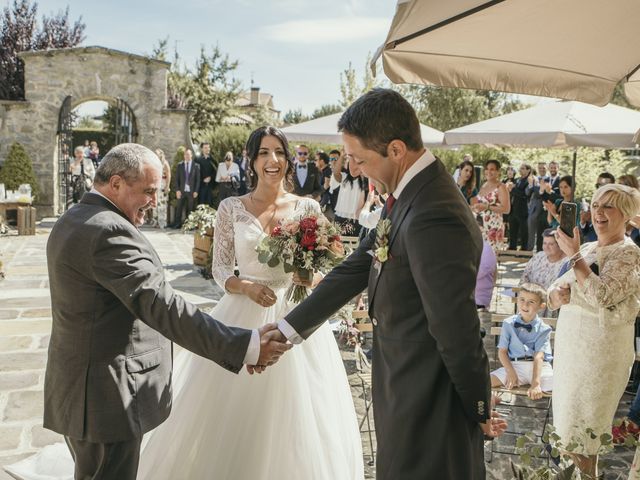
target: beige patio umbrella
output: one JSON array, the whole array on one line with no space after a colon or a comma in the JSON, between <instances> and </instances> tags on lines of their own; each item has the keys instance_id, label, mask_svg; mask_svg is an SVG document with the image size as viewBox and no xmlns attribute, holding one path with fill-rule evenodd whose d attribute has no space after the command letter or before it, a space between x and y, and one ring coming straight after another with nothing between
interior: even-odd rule
<instances>
[{"instance_id":1,"label":"beige patio umbrella","mask_svg":"<svg viewBox=\"0 0 640 480\"><path fill-rule=\"evenodd\" d=\"M630 102L640 107L640 30L640 0L495 0L491 1L471 0L400 0L386 40L374 57L372 64L381 56L385 75L395 83L408 83L500 91L554 97L602 105L608 104L615 86L620 82L625 82L625 92Z\"/></svg>"},{"instance_id":2,"label":"beige patio umbrella","mask_svg":"<svg viewBox=\"0 0 640 480\"><path fill-rule=\"evenodd\" d=\"M333 144L342 144L342 135L338 131L337 124L342 114L342 112L285 127L282 130L290 141L310 141ZM421 137L425 146L443 146L444 133L431 127L421 124Z\"/></svg>"}]
</instances>

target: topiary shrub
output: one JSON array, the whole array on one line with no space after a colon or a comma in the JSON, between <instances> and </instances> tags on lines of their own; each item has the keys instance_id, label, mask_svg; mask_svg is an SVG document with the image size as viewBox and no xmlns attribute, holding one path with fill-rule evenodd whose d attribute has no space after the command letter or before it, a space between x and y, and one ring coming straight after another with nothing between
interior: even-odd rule
<instances>
[{"instance_id":1,"label":"topiary shrub","mask_svg":"<svg viewBox=\"0 0 640 480\"><path fill-rule=\"evenodd\" d=\"M33 168L32 161L21 144L16 142L11 147L0 172L0 183L4 183L7 190L17 190L21 184L31 184L32 196L35 201L39 192L39 188Z\"/></svg>"}]
</instances>

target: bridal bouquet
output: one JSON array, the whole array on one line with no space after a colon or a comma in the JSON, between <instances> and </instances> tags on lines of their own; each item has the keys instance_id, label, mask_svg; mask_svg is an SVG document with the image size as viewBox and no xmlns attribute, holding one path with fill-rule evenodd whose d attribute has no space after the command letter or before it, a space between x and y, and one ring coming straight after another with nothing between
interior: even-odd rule
<instances>
[{"instance_id":1,"label":"bridal bouquet","mask_svg":"<svg viewBox=\"0 0 640 480\"><path fill-rule=\"evenodd\" d=\"M281 221L256 247L259 261L273 268L282 263L285 273L296 272L303 278L311 279L314 271L328 271L341 262L346 254L341 240L339 227L322 216L318 216L312 213L306 213L300 218ZM287 293L287 298L297 303L301 302L308 294L306 286L292 285Z\"/></svg>"}]
</instances>

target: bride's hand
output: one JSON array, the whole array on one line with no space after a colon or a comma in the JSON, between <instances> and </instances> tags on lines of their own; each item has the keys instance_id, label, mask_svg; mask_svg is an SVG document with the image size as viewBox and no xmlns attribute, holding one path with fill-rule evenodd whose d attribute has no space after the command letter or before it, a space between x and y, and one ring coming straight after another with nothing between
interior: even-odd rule
<instances>
[{"instance_id":1,"label":"bride's hand","mask_svg":"<svg viewBox=\"0 0 640 480\"><path fill-rule=\"evenodd\" d=\"M244 293L252 300L256 303L264 307L269 307L275 304L277 299L276 294L269 287L256 283L251 284L246 286Z\"/></svg>"}]
</instances>

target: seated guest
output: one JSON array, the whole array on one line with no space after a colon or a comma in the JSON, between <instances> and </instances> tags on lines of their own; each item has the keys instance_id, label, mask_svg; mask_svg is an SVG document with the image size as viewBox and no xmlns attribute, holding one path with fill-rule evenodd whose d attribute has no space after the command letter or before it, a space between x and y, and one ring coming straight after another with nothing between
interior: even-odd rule
<instances>
[{"instance_id":1,"label":"seated guest","mask_svg":"<svg viewBox=\"0 0 640 480\"><path fill-rule=\"evenodd\" d=\"M477 275L475 294L476 307L479 309L485 309L490 305L497 272L497 258L490 243L483 239L483 247L480 264Z\"/></svg>"},{"instance_id":2,"label":"seated guest","mask_svg":"<svg viewBox=\"0 0 640 480\"><path fill-rule=\"evenodd\" d=\"M552 392L553 380L553 371L551 366L552 354L550 339L552 329L539 318L538 312L545 307L546 297L545 291L541 286L530 283L525 283L521 287L518 297L518 314L504 320L498 345L501 368L491 372L491 379L492 387L504 387L511 389L521 385L529 385L527 396L532 399L542 398L544 392Z\"/></svg>"},{"instance_id":3,"label":"seated guest","mask_svg":"<svg viewBox=\"0 0 640 480\"><path fill-rule=\"evenodd\" d=\"M555 237L555 229L546 229L543 233L543 250L537 253L528 261L519 283L520 285L526 283L534 283L540 285L546 289L557 279L560 271L565 262L566 256L559 247Z\"/></svg>"}]
</instances>

